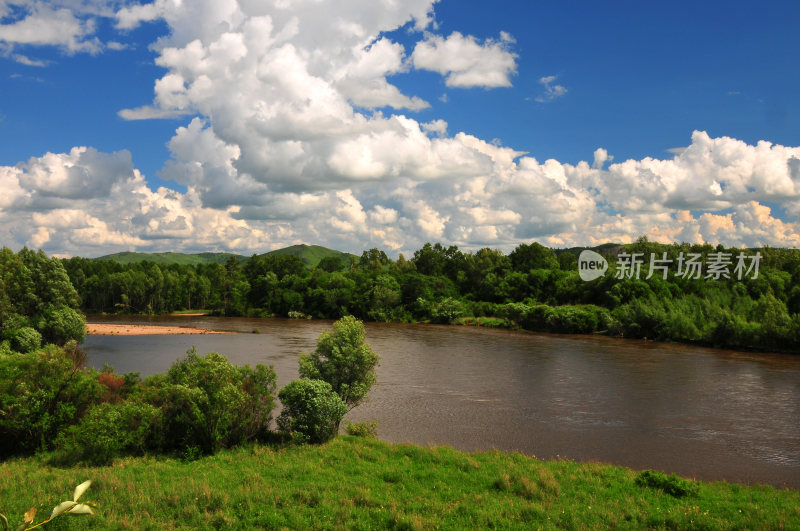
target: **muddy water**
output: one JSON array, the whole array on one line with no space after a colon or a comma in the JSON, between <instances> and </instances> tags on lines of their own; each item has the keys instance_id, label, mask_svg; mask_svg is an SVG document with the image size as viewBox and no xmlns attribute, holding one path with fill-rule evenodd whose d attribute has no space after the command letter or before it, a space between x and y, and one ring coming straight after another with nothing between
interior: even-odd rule
<instances>
[{"instance_id":1,"label":"muddy water","mask_svg":"<svg viewBox=\"0 0 800 531\"><path fill-rule=\"evenodd\" d=\"M737 353L689 346L585 336L565 336L426 325L367 324L367 341L381 357L377 384L370 393L370 401L349 412L347 420L378 420L380 438L388 441L451 445L464 450L513 450L543 458L563 457L584 461L599 461L638 468L653 468L701 479L764 483L800 488L800 356ZM296 378L298 353L313 350L318 334L331 322L264 319L169 317L135 319L126 316L125 322L175 323L244 332L233 335L163 336L88 336L84 345L91 365L99 368L108 362L119 372L137 371L144 375L163 372L192 345L202 354L215 350L237 364L274 364L281 386Z\"/></svg>"}]
</instances>

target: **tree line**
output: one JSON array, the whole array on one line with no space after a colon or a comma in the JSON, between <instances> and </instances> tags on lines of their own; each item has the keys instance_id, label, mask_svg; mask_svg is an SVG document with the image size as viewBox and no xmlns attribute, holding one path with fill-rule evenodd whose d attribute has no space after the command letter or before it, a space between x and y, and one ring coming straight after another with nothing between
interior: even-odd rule
<instances>
[{"instance_id":1,"label":"tree line","mask_svg":"<svg viewBox=\"0 0 800 531\"><path fill-rule=\"evenodd\" d=\"M62 261L86 312L136 313L160 313L201 308L225 316L283 316L337 319L347 314L371 321L451 323L455 321L568 333L603 333L615 336L678 341L725 347L796 351L800 343L800 251L794 249L752 248L762 256L757 278L683 278L671 272L665 280L660 274L647 278L617 278L617 253L624 252L677 259L681 253L700 255L704 260L713 253L726 252L736 256L741 250L708 245L658 244L643 238L632 244L605 248L611 271L597 280L585 282L578 277L577 252L552 250L537 243L521 244L508 254L488 248L466 253L453 246L427 243L407 259L402 255L391 261L383 250L371 249L346 262L333 256L323 259L316 267L307 268L297 256L256 255L243 263L233 257L223 265L160 265L148 262L124 265L75 257Z\"/></svg>"}]
</instances>

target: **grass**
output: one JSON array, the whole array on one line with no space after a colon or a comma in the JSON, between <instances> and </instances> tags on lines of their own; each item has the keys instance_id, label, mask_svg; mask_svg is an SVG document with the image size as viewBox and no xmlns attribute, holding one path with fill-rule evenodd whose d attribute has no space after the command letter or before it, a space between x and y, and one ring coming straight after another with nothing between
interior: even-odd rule
<instances>
[{"instance_id":1,"label":"grass","mask_svg":"<svg viewBox=\"0 0 800 531\"><path fill-rule=\"evenodd\" d=\"M763 486L745 486L723 483L698 483L693 494L678 498L637 479L637 472L620 467L564 461L540 461L518 454L494 452L464 453L451 448L388 444L374 439L340 436L327 445L278 448L260 445L228 451L189 463L169 458L125 458L108 467L56 469L43 465L43 458L16 459L0 464L0 511L10 517L12 530L32 504L44 515L83 480L92 479L90 499L100 504L99 516L55 522L53 528L70 529L409 529L537 529L653 528L688 529L800 529L800 492Z\"/></svg>"}]
</instances>

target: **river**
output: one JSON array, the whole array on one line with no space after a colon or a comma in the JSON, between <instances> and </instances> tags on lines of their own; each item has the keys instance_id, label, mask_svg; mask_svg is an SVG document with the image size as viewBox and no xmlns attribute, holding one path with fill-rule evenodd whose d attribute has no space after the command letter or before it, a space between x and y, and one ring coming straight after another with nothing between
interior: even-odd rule
<instances>
[{"instance_id":1,"label":"river","mask_svg":"<svg viewBox=\"0 0 800 531\"><path fill-rule=\"evenodd\" d=\"M450 445L460 449L517 451L544 459L561 458L617 464L637 469L652 468L699 479L768 484L800 488L800 356L747 353L605 337L540 334L448 326L367 323L367 341L381 357L377 383L370 392L368 401L347 414L346 420L377 420L380 438L387 441ZM89 322L170 323L243 332L227 335L87 336L84 346L91 366L112 365L118 373L133 371L146 375L164 372L193 345L200 354L219 352L236 364L274 364L280 387L298 377L297 360L300 352L313 350L319 333L329 328L332 322L295 320L173 316L116 318L89 316Z\"/></svg>"}]
</instances>

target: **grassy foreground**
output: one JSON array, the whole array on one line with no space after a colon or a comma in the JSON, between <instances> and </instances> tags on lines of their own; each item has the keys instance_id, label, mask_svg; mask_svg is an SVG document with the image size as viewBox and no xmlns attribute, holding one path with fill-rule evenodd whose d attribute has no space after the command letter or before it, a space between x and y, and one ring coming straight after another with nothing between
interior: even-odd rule
<instances>
[{"instance_id":1,"label":"grassy foreground","mask_svg":"<svg viewBox=\"0 0 800 531\"><path fill-rule=\"evenodd\" d=\"M89 478L94 482L83 498L99 503L98 516L62 517L43 529L284 529L382 529L563 528L800 529L800 492L763 486L750 487L723 483L700 483L698 493L678 499L657 489L636 485L636 472L620 467L564 461L543 462L518 454L494 452L464 453L451 448L388 444L376 440L341 436L326 445L279 448L256 446L229 451L191 462L165 458L126 458L109 467L57 469L43 465L41 458L17 459L0 464L0 511L8 516L13 530L21 521L22 514L33 506L44 516L62 499L68 499L75 485Z\"/></svg>"}]
</instances>

